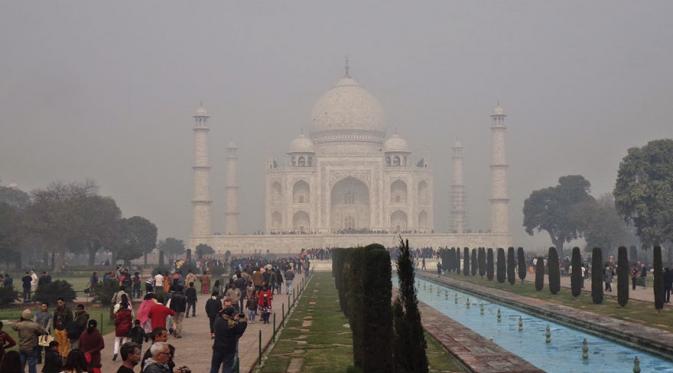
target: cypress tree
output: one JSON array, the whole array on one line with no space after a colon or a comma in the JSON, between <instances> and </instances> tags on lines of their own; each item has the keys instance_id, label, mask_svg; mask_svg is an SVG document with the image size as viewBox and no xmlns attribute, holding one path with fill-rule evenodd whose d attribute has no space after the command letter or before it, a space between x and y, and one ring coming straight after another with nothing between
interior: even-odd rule
<instances>
[{"instance_id":1,"label":"cypress tree","mask_svg":"<svg viewBox=\"0 0 673 373\"><path fill-rule=\"evenodd\" d=\"M663 308L665 299L664 290L662 262L662 251L660 246L655 246L653 252L653 272L654 276L653 285L654 297L655 309L659 311Z\"/></svg>"},{"instance_id":2,"label":"cypress tree","mask_svg":"<svg viewBox=\"0 0 673 373\"><path fill-rule=\"evenodd\" d=\"M456 265L455 270L457 274L460 274L461 270L461 261L460 248L456 248L456 252L455 250L456 256Z\"/></svg>"},{"instance_id":3,"label":"cypress tree","mask_svg":"<svg viewBox=\"0 0 673 373\"><path fill-rule=\"evenodd\" d=\"M526 277L527 272L527 268L524 250L523 247L518 247L517 252L517 260L518 276L521 281L522 285Z\"/></svg>"},{"instance_id":4,"label":"cypress tree","mask_svg":"<svg viewBox=\"0 0 673 373\"><path fill-rule=\"evenodd\" d=\"M478 268L477 255L477 251L476 249L472 249L471 254L471 274L472 276L476 276Z\"/></svg>"},{"instance_id":5,"label":"cypress tree","mask_svg":"<svg viewBox=\"0 0 673 373\"><path fill-rule=\"evenodd\" d=\"M486 258L485 249L481 246L478 250L478 262L479 274L482 278L485 275L486 271Z\"/></svg>"},{"instance_id":6,"label":"cypress tree","mask_svg":"<svg viewBox=\"0 0 673 373\"><path fill-rule=\"evenodd\" d=\"M395 335L394 336L394 370L389 370L397 373L418 372L423 373L428 372L428 360L426 354L426 344L414 284L415 280L413 260L410 253L408 241L401 241L400 254L397 263L399 282L399 290L397 298L393 305Z\"/></svg>"},{"instance_id":7,"label":"cypress tree","mask_svg":"<svg viewBox=\"0 0 673 373\"><path fill-rule=\"evenodd\" d=\"M493 250L492 248L488 248L486 258L486 266L487 272L486 270L488 280L491 281L494 279L494 257Z\"/></svg>"},{"instance_id":8,"label":"cypress tree","mask_svg":"<svg viewBox=\"0 0 673 373\"><path fill-rule=\"evenodd\" d=\"M535 268L535 287L537 291L541 291L543 289L544 285L544 280L545 270L544 259L541 255L537 260Z\"/></svg>"},{"instance_id":9,"label":"cypress tree","mask_svg":"<svg viewBox=\"0 0 673 373\"><path fill-rule=\"evenodd\" d=\"M592 287L591 291L592 299L594 304L602 304L604 295L603 282L603 266L602 251L599 247L594 247L592 253Z\"/></svg>"},{"instance_id":10,"label":"cypress tree","mask_svg":"<svg viewBox=\"0 0 673 373\"><path fill-rule=\"evenodd\" d=\"M573 297L578 297L581 293L582 283L583 279L582 274L582 260L580 251L579 247L574 247L572 251L571 263L572 267L571 276L571 292Z\"/></svg>"},{"instance_id":11,"label":"cypress tree","mask_svg":"<svg viewBox=\"0 0 673 373\"><path fill-rule=\"evenodd\" d=\"M618 262L617 273L618 277L617 282L618 291L617 292L618 298L618 302L623 308L628 303L629 295L629 265L626 247L620 246L618 249Z\"/></svg>"},{"instance_id":12,"label":"cypress tree","mask_svg":"<svg viewBox=\"0 0 673 373\"><path fill-rule=\"evenodd\" d=\"M507 253L507 278L511 285L515 284L516 278L516 266L515 251L513 247L509 247Z\"/></svg>"},{"instance_id":13,"label":"cypress tree","mask_svg":"<svg viewBox=\"0 0 673 373\"><path fill-rule=\"evenodd\" d=\"M505 253L503 248L498 248L497 251L497 269L496 273L497 277L497 281L500 283L504 283L506 278L506 264Z\"/></svg>"},{"instance_id":14,"label":"cypress tree","mask_svg":"<svg viewBox=\"0 0 673 373\"><path fill-rule=\"evenodd\" d=\"M560 290L560 267L559 258L555 247L550 247L549 249L547 262L548 266L549 280L549 289L552 294L557 294Z\"/></svg>"},{"instance_id":15,"label":"cypress tree","mask_svg":"<svg viewBox=\"0 0 673 373\"><path fill-rule=\"evenodd\" d=\"M364 274L367 270L364 265L366 252L364 247L350 249L351 255L350 277L348 287L348 318L352 333L353 353L353 360L356 367L362 368L365 363L365 354L366 346L364 346L366 329L365 319L366 311L364 293L364 283L363 278Z\"/></svg>"},{"instance_id":16,"label":"cypress tree","mask_svg":"<svg viewBox=\"0 0 673 373\"><path fill-rule=\"evenodd\" d=\"M366 372L387 373L394 370L392 345L393 337L392 309L389 303L392 297L391 266L390 254L381 244L371 244L364 249L363 261L362 266L366 269L362 273L363 300L367 307L362 307L362 345L364 349L361 369Z\"/></svg>"},{"instance_id":17,"label":"cypress tree","mask_svg":"<svg viewBox=\"0 0 673 373\"><path fill-rule=\"evenodd\" d=\"M464 276L468 276L470 271L470 259L469 248L465 247L463 253L463 274Z\"/></svg>"}]
</instances>

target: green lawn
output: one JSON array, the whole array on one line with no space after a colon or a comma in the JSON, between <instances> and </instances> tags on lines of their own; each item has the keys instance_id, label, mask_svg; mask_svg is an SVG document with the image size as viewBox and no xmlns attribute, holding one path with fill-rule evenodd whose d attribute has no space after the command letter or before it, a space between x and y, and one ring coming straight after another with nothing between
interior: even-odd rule
<instances>
[{"instance_id":1,"label":"green lawn","mask_svg":"<svg viewBox=\"0 0 673 373\"><path fill-rule=\"evenodd\" d=\"M304 358L302 371L323 373L330 372L345 372L352 363L352 346L351 333L347 320L339 308L337 293L331 273L319 272L314 275L288 322L268 356L261 371L267 373L285 373L292 357L300 357ZM451 372L462 371L453 358L438 342L426 334L428 342L427 354L430 361L432 372ZM312 316L312 325L308 328L309 332L301 332L303 319L308 316ZM309 301L317 303L312 307L313 311L309 312ZM298 344L302 340L306 340L308 344ZM306 336L300 340L299 336Z\"/></svg>"},{"instance_id":2,"label":"green lawn","mask_svg":"<svg viewBox=\"0 0 673 373\"><path fill-rule=\"evenodd\" d=\"M652 327L658 328L673 332L673 308L667 307L659 313L655 308L653 303L630 299L626 307L621 307L614 296L605 296L603 304L593 304L591 296L588 292L584 292L577 298L572 297L570 289L562 288L558 294L552 295L549 291L547 282L543 291L536 291L533 282L518 283L511 285L507 282L488 281L486 278L466 276L451 273L446 275L453 279L492 288L508 291L520 295L557 303L607 316L642 324ZM616 294L616 284L614 290Z\"/></svg>"}]
</instances>

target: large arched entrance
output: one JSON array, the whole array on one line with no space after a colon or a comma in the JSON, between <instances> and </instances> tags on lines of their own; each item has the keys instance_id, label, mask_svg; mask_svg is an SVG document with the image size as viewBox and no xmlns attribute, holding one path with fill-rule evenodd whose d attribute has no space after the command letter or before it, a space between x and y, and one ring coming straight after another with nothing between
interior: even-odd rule
<instances>
[{"instance_id":1,"label":"large arched entrance","mask_svg":"<svg viewBox=\"0 0 673 373\"><path fill-rule=\"evenodd\" d=\"M353 177L348 177L341 180L334 185L331 192L331 207L330 222L332 232L360 232L370 230L370 205L368 188L365 183Z\"/></svg>"}]
</instances>

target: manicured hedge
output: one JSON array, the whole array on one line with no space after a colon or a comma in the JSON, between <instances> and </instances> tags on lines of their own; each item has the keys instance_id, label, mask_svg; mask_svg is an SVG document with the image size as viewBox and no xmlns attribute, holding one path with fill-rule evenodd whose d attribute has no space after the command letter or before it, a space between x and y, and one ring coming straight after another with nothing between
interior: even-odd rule
<instances>
[{"instance_id":1,"label":"manicured hedge","mask_svg":"<svg viewBox=\"0 0 673 373\"><path fill-rule=\"evenodd\" d=\"M523 247L518 247L517 252L517 260L518 276L522 283L522 285L526 277L527 271L527 267L526 263L525 254Z\"/></svg>"},{"instance_id":2,"label":"manicured hedge","mask_svg":"<svg viewBox=\"0 0 673 373\"><path fill-rule=\"evenodd\" d=\"M470 257L469 248L465 247L463 253L463 274L464 276L468 276L470 272Z\"/></svg>"},{"instance_id":3,"label":"manicured hedge","mask_svg":"<svg viewBox=\"0 0 673 373\"><path fill-rule=\"evenodd\" d=\"M487 249L486 262L486 271L488 280L491 281L494 279L494 255L492 247Z\"/></svg>"},{"instance_id":4,"label":"manicured hedge","mask_svg":"<svg viewBox=\"0 0 673 373\"><path fill-rule=\"evenodd\" d=\"M541 291L544 287L544 282L545 270L544 259L541 255L537 260L535 268L535 287L537 291Z\"/></svg>"},{"instance_id":5,"label":"manicured hedge","mask_svg":"<svg viewBox=\"0 0 673 373\"><path fill-rule=\"evenodd\" d=\"M549 289L551 294L557 294L560 290L560 266L558 254L555 247L550 247L548 254L548 261L547 261L549 277Z\"/></svg>"},{"instance_id":6,"label":"manicured hedge","mask_svg":"<svg viewBox=\"0 0 673 373\"><path fill-rule=\"evenodd\" d=\"M478 262L479 274L482 278L486 273L486 257L485 248L483 247L479 247L478 252Z\"/></svg>"},{"instance_id":7,"label":"manicured hedge","mask_svg":"<svg viewBox=\"0 0 673 373\"><path fill-rule=\"evenodd\" d=\"M655 246L653 252L653 271L654 273L653 286L655 305L655 309L660 310L663 308L665 299L664 288L662 262L662 250L660 246Z\"/></svg>"},{"instance_id":8,"label":"manicured hedge","mask_svg":"<svg viewBox=\"0 0 673 373\"><path fill-rule=\"evenodd\" d=\"M626 247L622 246L618 248L618 262L617 273L618 277L617 282L618 289L617 290L618 302L623 308L628 303L629 295L629 265L627 251Z\"/></svg>"},{"instance_id":9,"label":"manicured hedge","mask_svg":"<svg viewBox=\"0 0 673 373\"><path fill-rule=\"evenodd\" d=\"M602 249L595 247L592 252L592 288L591 290L592 300L594 304L602 304L604 296L603 281L604 280L603 273L604 269L603 268Z\"/></svg>"},{"instance_id":10,"label":"manicured hedge","mask_svg":"<svg viewBox=\"0 0 673 373\"><path fill-rule=\"evenodd\" d=\"M506 265L505 252L503 248L498 248L497 251L497 269L496 273L497 277L497 281L500 283L504 283L506 278Z\"/></svg>"},{"instance_id":11,"label":"manicured hedge","mask_svg":"<svg viewBox=\"0 0 673 373\"><path fill-rule=\"evenodd\" d=\"M508 281L511 285L515 284L516 280L516 266L515 251L513 247L509 247L507 253L507 277Z\"/></svg>"},{"instance_id":12,"label":"manicured hedge","mask_svg":"<svg viewBox=\"0 0 673 373\"><path fill-rule=\"evenodd\" d=\"M574 247L572 251L571 263L572 267L571 272L571 293L573 297L577 297L581 294L583 278L582 273L582 259L579 247Z\"/></svg>"}]
</instances>

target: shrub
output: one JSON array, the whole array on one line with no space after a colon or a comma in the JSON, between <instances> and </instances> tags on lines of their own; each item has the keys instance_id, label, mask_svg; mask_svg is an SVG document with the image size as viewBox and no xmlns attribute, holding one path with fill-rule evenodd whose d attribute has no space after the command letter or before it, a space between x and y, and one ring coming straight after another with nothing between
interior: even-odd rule
<instances>
[{"instance_id":1,"label":"shrub","mask_svg":"<svg viewBox=\"0 0 673 373\"><path fill-rule=\"evenodd\" d=\"M557 294L560 290L560 266L558 255L555 247L550 247L548 254L548 261L547 261L549 277L549 289L551 294Z\"/></svg>"},{"instance_id":2,"label":"shrub","mask_svg":"<svg viewBox=\"0 0 673 373\"><path fill-rule=\"evenodd\" d=\"M516 279L516 266L515 251L513 247L509 247L507 253L507 278L510 284L514 286Z\"/></svg>"},{"instance_id":3,"label":"shrub","mask_svg":"<svg viewBox=\"0 0 673 373\"><path fill-rule=\"evenodd\" d=\"M19 295L17 291L12 287L0 287L0 306L4 306L12 304L17 300Z\"/></svg>"},{"instance_id":4,"label":"shrub","mask_svg":"<svg viewBox=\"0 0 673 373\"><path fill-rule=\"evenodd\" d=\"M527 272L527 268L524 250L523 247L518 247L517 252L517 260L518 276L522 283L522 285L526 277Z\"/></svg>"},{"instance_id":5,"label":"shrub","mask_svg":"<svg viewBox=\"0 0 673 373\"><path fill-rule=\"evenodd\" d=\"M482 278L485 275L486 271L486 258L485 249L481 246L478 250L478 262L479 274Z\"/></svg>"},{"instance_id":6,"label":"shrub","mask_svg":"<svg viewBox=\"0 0 673 373\"><path fill-rule=\"evenodd\" d=\"M505 253L503 248L498 248L497 251L497 271L496 273L497 277L497 281L500 283L504 283L506 278L506 264Z\"/></svg>"},{"instance_id":7,"label":"shrub","mask_svg":"<svg viewBox=\"0 0 673 373\"><path fill-rule=\"evenodd\" d=\"M592 253L592 288L591 290L592 300L594 304L602 304L604 295L603 290L603 268L602 251L599 247L594 247Z\"/></svg>"},{"instance_id":8,"label":"shrub","mask_svg":"<svg viewBox=\"0 0 673 373\"><path fill-rule=\"evenodd\" d=\"M617 293L618 297L618 302L623 308L628 303L629 295L629 265L626 247L622 246L618 248L618 262L617 273L618 277L617 282L618 289Z\"/></svg>"},{"instance_id":9,"label":"shrub","mask_svg":"<svg viewBox=\"0 0 673 373\"><path fill-rule=\"evenodd\" d=\"M653 252L653 272L654 276L653 283L655 309L660 310L663 308L665 299L664 292L664 288L662 270L662 251L660 246L655 246Z\"/></svg>"},{"instance_id":10,"label":"shrub","mask_svg":"<svg viewBox=\"0 0 673 373\"><path fill-rule=\"evenodd\" d=\"M574 247L572 251L571 263L572 267L571 276L571 292L573 297L578 297L581 293L583 279L582 272L582 259L579 247Z\"/></svg>"},{"instance_id":11,"label":"shrub","mask_svg":"<svg viewBox=\"0 0 673 373\"><path fill-rule=\"evenodd\" d=\"M469 248L465 247L463 253L463 274L464 276L468 276L470 272L470 261Z\"/></svg>"},{"instance_id":12,"label":"shrub","mask_svg":"<svg viewBox=\"0 0 673 373\"><path fill-rule=\"evenodd\" d=\"M472 249L471 254L471 274L472 276L476 276L478 268L477 269L478 264L477 259L477 251L476 249Z\"/></svg>"},{"instance_id":13,"label":"shrub","mask_svg":"<svg viewBox=\"0 0 673 373\"><path fill-rule=\"evenodd\" d=\"M50 283L39 286L38 287L33 299L41 303L55 304L58 298L63 298L67 302L72 302L76 298L76 294L71 284L64 280L55 280Z\"/></svg>"},{"instance_id":14,"label":"shrub","mask_svg":"<svg viewBox=\"0 0 673 373\"><path fill-rule=\"evenodd\" d=\"M456 265L455 269L456 273L460 274L461 270L461 259L460 248L456 248L456 252L455 250L456 256Z\"/></svg>"},{"instance_id":15,"label":"shrub","mask_svg":"<svg viewBox=\"0 0 673 373\"><path fill-rule=\"evenodd\" d=\"M494 255L493 250L492 248L488 248L486 258L486 270L488 280L491 281L494 279Z\"/></svg>"},{"instance_id":16,"label":"shrub","mask_svg":"<svg viewBox=\"0 0 673 373\"><path fill-rule=\"evenodd\" d=\"M537 291L541 291L543 289L544 285L544 278L545 272L544 259L541 255L537 260L535 270L535 287Z\"/></svg>"}]
</instances>

